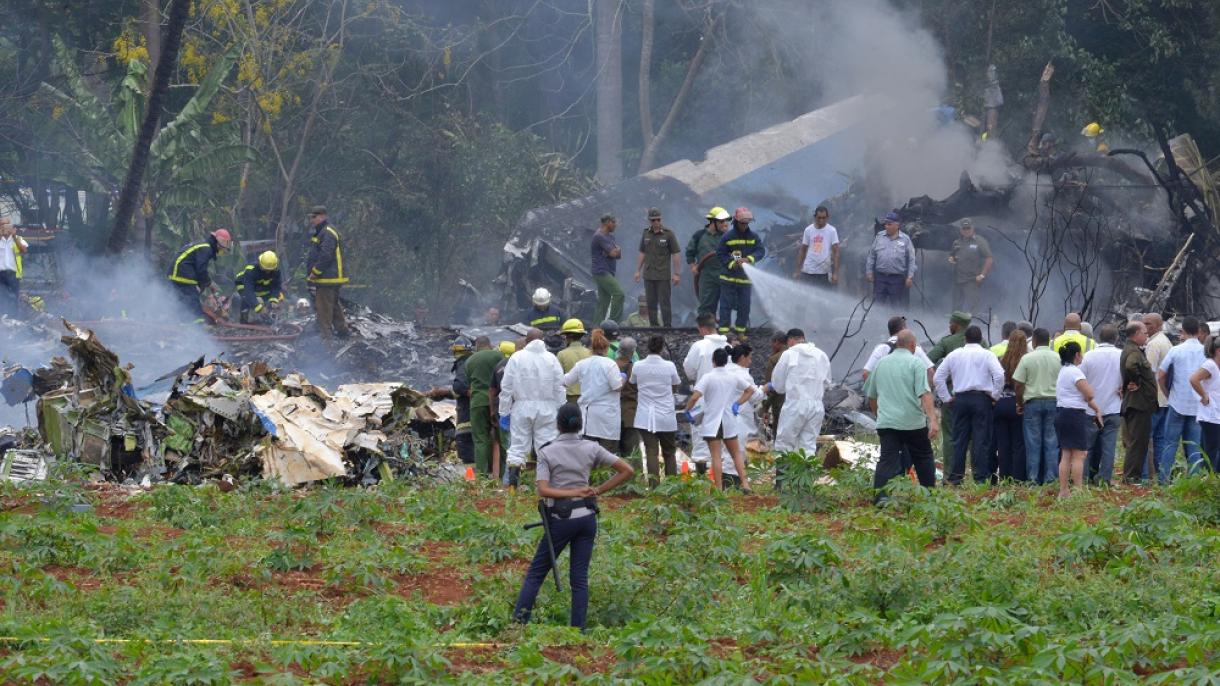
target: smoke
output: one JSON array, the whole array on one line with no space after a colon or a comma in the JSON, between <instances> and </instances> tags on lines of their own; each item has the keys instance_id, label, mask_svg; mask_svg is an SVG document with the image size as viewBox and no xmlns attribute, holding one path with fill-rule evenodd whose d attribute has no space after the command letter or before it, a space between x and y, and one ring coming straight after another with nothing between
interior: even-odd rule
<instances>
[{"instance_id":1,"label":"smoke","mask_svg":"<svg viewBox=\"0 0 1220 686\"><path fill-rule=\"evenodd\" d=\"M766 315L767 325L775 330L786 330L794 327L802 329L810 340L829 355L839 347L832 364L836 380L862 367L873 347L888 338L887 319L894 314L903 314L911 322L918 319L928 327L928 336L937 337L946 333L948 316L938 308L919 308L917 294L912 292L912 307L896 309L877 304L868 309L861 297L839 289L833 291L797 282L786 276L770 273L747 264L745 269L753 284L753 292ZM928 347L927 336L913 322L911 326L923 346ZM999 336L998 319L992 335ZM839 345L845 334L851 335ZM761 318L754 315L756 326Z\"/></svg>"},{"instance_id":2,"label":"smoke","mask_svg":"<svg viewBox=\"0 0 1220 686\"><path fill-rule=\"evenodd\" d=\"M948 81L946 66L940 44L912 15L904 14L884 0L823 3L813 19L812 40L818 48L812 71L829 103L855 94L880 94L889 100L889 107L876 110L857 130L866 139L870 151L866 165L872 177L880 181L891 205L898 206L913 196L943 197L957 188L961 173L966 170L977 183L1003 183L1008 176L1009 158L999 143L979 144L975 132L954 120L951 111L938 109L946 104Z\"/></svg>"},{"instance_id":3,"label":"smoke","mask_svg":"<svg viewBox=\"0 0 1220 686\"><path fill-rule=\"evenodd\" d=\"M114 258L92 257L69 253L61 256L59 271L63 284L63 299L48 298L48 313L65 318L83 328L94 330L100 341L114 352L123 364L134 363L133 380L138 387L201 356L211 358L223 353L223 347L209 336L207 332L174 294L162 270L141 257L130 255ZM212 268L213 279L218 277L215 262Z\"/></svg>"}]
</instances>

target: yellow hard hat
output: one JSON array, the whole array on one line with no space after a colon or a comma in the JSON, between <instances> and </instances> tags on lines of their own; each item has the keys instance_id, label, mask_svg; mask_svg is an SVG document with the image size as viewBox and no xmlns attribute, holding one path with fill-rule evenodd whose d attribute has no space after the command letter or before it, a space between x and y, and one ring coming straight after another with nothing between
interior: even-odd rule
<instances>
[{"instance_id":1,"label":"yellow hard hat","mask_svg":"<svg viewBox=\"0 0 1220 686\"><path fill-rule=\"evenodd\" d=\"M579 334L584 335L586 332L580 319L573 318L564 322L561 328L561 333L566 334Z\"/></svg>"},{"instance_id":2,"label":"yellow hard hat","mask_svg":"<svg viewBox=\"0 0 1220 686\"><path fill-rule=\"evenodd\" d=\"M721 220L721 221L730 219L730 215L725 208L718 206L713 208L707 213L706 218L710 220Z\"/></svg>"},{"instance_id":3,"label":"yellow hard hat","mask_svg":"<svg viewBox=\"0 0 1220 686\"><path fill-rule=\"evenodd\" d=\"M507 357L513 355L516 351L516 344L511 341L503 341L498 344L498 348L501 353L502 354Z\"/></svg>"},{"instance_id":4,"label":"yellow hard hat","mask_svg":"<svg viewBox=\"0 0 1220 686\"><path fill-rule=\"evenodd\" d=\"M1084 127L1081 132L1083 136L1093 138L1104 132L1104 129L1096 122L1091 122Z\"/></svg>"},{"instance_id":5,"label":"yellow hard hat","mask_svg":"<svg viewBox=\"0 0 1220 686\"><path fill-rule=\"evenodd\" d=\"M260 254L258 259L260 267L265 270L270 271L277 269L279 265L278 257L274 251L266 251Z\"/></svg>"}]
</instances>

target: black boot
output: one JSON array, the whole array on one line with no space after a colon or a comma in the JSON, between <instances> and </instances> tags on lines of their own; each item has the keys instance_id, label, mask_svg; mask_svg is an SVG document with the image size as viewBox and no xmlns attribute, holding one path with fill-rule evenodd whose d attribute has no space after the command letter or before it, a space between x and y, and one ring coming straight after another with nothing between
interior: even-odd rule
<instances>
[{"instance_id":1,"label":"black boot","mask_svg":"<svg viewBox=\"0 0 1220 686\"><path fill-rule=\"evenodd\" d=\"M706 476L708 469L708 464L705 460L700 462L695 462L696 468L696 473L700 476Z\"/></svg>"},{"instance_id":2,"label":"black boot","mask_svg":"<svg viewBox=\"0 0 1220 686\"><path fill-rule=\"evenodd\" d=\"M508 480L509 488L514 490L518 487L519 483L520 467L516 466L509 467Z\"/></svg>"}]
</instances>

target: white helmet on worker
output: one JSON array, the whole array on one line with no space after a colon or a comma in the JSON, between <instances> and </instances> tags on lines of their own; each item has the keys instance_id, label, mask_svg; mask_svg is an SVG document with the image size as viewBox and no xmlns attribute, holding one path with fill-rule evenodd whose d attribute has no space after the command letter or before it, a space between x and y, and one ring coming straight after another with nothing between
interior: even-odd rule
<instances>
[{"instance_id":1,"label":"white helmet on worker","mask_svg":"<svg viewBox=\"0 0 1220 686\"><path fill-rule=\"evenodd\" d=\"M277 270L279 266L279 262L277 254L273 251L268 250L260 254L258 260L260 267L264 270L271 271Z\"/></svg>"},{"instance_id":2,"label":"white helmet on worker","mask_svg":"<svg viewBox=\"0 0 1220 686\"><path fill-rule=\"evenodd\" d=\"M543 287L539 287L533 292L532 301L535 306L542 307L549 305L552 300L552 296L549 290Z\"/></svg>"}]
</instances>

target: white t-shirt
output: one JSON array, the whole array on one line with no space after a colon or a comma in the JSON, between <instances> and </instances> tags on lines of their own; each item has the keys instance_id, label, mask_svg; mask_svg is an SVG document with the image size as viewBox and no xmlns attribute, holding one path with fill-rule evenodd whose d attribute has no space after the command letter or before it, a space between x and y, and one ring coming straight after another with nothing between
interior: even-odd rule
<instances>
[{"instance_id":1,"label":"white t-shirt","mask_svg":"<svg viewBox=\"0 0 1220 686\"><path fill-rule=\"evenodd\" d=\"M17 239L15 237L0 238L0 271L16 271L16 256L15 247Z\"/></svg>"},{"instance_id":2,"label":"white t-shirt","mask_svg":"<svg viewBox=\"0 0 1220 686\"><path fill-rule=\"evenodd\" d=\"M802 272L808 274L830 274L832 267L831 247L840 243L836 228L829 224L819 230L813 223L804 229L800 243L808 248L805 259L802 265Z\"/></svg>"},{"instance_id":3,"label":"white t-shirt","mask_svg":"<svg viewBox=\"0 0 1220 686\"><path fill-rule=\"evenodd\" d=\"M1083 372L1075 364L1062 367L1057 378L1056 389L1056 403L1057 407L1087 410L1089 407L1083 394L1077 386L1077 382L1086 378Z\"/></svg>"},{"instance_id":4,"label":"white t-shirt","mask_svg":"<svg viewBox=\"0 0 1220 686\"><path fill-rule=\"evenodd\" d=\"M1201 368L1208 371L1210 378L1203 379L1201 384L1209 399L1208 405L1199 404L1197 421L1220 424L1220 369L1214 360L1208 359L1203 364Z\"/></svg>"},{"instance_id":5,"label":"white t-shirt","mask_svg":"<svg viewBox=\"0 0 1220 686\"><path fill-rule=\"evenodd\" d=\"M1094 349L1084 354L1080 367L1094 391L1096 403L1104 416L1119 414L1121 410L1121 381L1120 360L1122 351L1111 344L1102 343ZM1085 411L1090 416L1095 416L1090 408Z\"/></svg>"}]
</instances>

